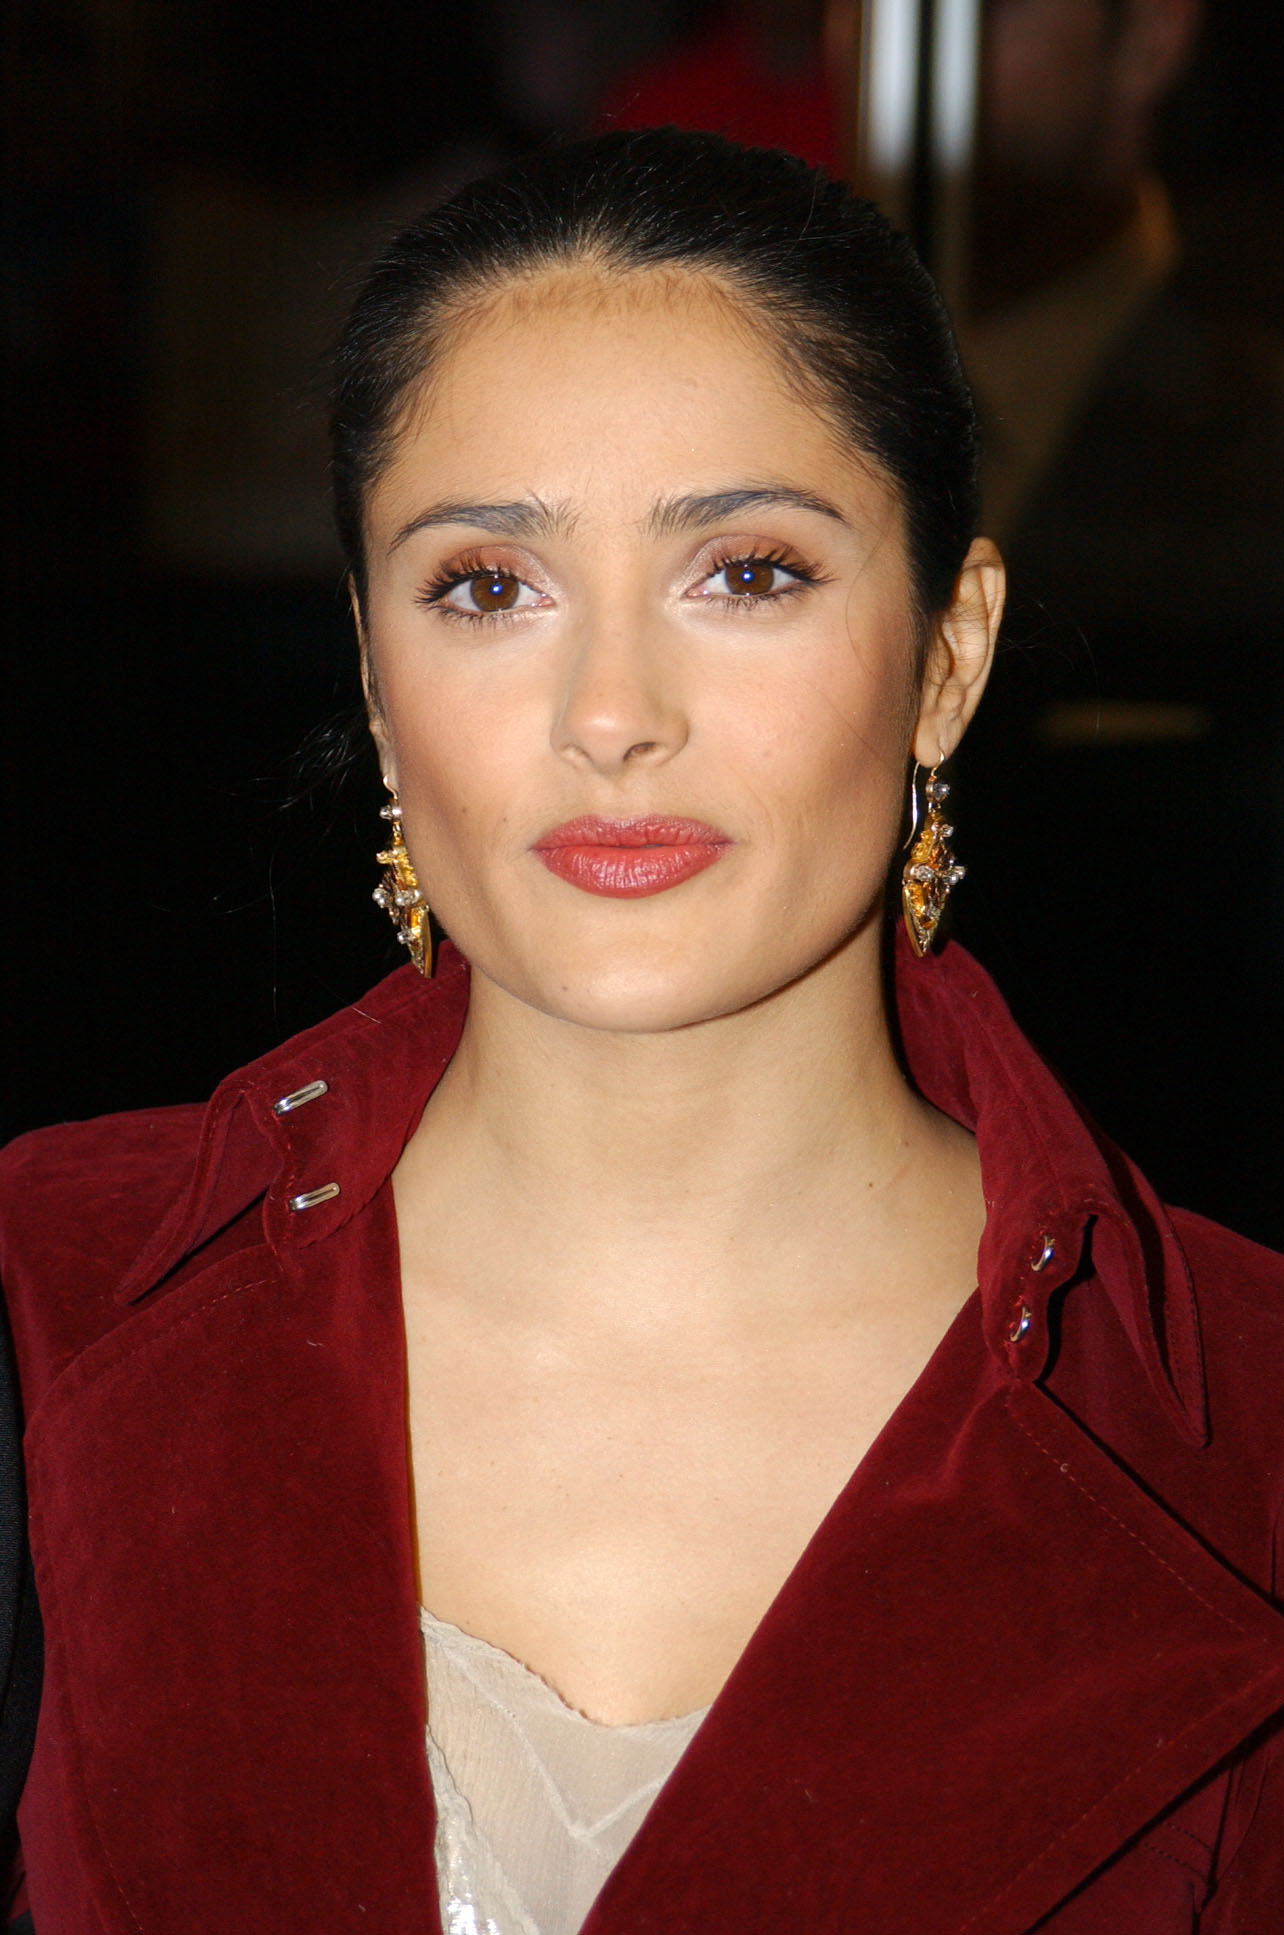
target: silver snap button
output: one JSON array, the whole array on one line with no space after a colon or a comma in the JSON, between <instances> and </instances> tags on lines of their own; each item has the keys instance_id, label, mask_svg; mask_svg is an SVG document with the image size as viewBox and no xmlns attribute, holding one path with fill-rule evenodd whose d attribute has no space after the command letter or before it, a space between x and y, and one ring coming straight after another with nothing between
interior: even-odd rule
<instances>
[{"instance_id":1,"label":"silver snap button","mask_svg":"<svg viewBox=\"0 0 1284 1935\"><path fill-rule=\"evenodd\" d=\"M1028 1306L1022 1304L1018 1314L1008 1329L1008 1339L1013 1344L1018 1343L1030 1329L1032 1321L1032 1314Z\"/></svg>"},{"instance_id":2,"label":"silver snap button","mask_svg":"<svg viewBox=\"0 0 1284 1935\"><path fill-rule=\"evenodd\" d=\"M318 1079L280 1098L272 1104L273 1113L278 1116L282 1116L328 1093L328 1082Z\"/></svg>"},{"instance_id":3,"label":"silver snap button","mask_svg":"<svg viewBox=\"0 0 1284 1935\"><path fill-rule=\"evenodd\" d=\"M296 1195L288 1199L288 1208L293 1212L304 1211L336 1197L340 1194L340 1185L336 1182L331 1182L308 1191Z\"/></svg>"},{"instance_id":4,"label":"silver snap button","mask_svg":"<svg viewBox=\"0 0 1284 1935\"><path fill-rule=\"evenodd\" d=\"M1042 1247L1039 1253L1030 1260L1030 1269L1036 1273L1041 1272L1055 1257L1055 1247L1052 1237L1045 1234L1042 1238Z\"/></svg>"}]
</instances>

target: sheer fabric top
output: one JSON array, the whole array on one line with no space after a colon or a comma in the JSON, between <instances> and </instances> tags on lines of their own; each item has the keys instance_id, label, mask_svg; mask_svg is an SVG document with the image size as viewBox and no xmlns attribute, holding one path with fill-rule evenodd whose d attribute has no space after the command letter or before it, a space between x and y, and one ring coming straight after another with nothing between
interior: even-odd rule
<instances>
[{"instance_id":1,"label":"sheer fabric top","mask_svg":"<svg viewBox=\"0 0 1284 1935\"><path fill-rule=\"evenodd\" d=\"M655 1723L615 1726L593 1722L566 1704L547 1684L512 1657L421 1609L428 1691L427 1751L437 1813L435 1851L444 1935L576 1935L591 1906L708 1709Z\"/></svg>"}]
</instances>

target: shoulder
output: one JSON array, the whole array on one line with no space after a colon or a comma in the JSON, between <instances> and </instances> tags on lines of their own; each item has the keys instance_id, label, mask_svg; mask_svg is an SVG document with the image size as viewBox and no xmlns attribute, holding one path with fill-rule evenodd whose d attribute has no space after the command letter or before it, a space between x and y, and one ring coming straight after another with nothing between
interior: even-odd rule
<instances>
[{"instance_id":1,"label":"shoulder","mask_svg":"<svg viewBox=\"0 0 1284 1935\"><path fill-rule=\"evenodd\" d=\"M1187 1258L1194 1287L1208 1392L1210 1430L1215 1443L1236 1445L1235 1457L1247 1467L1265 1463L1276 1481L1284 1482L1284 1433L1279 1394L1284 1385L1284 1257L1195 1214L1178 1210L1171 1213L1173 1226Z\"/></svg>"},{"instance_id":2,"label":"shoulder","mask_svg":"<svg viewBox=\"0 0 1284 1935\"><path fill-rule=\"evenodd\" d=\"M1218 1390L1234 1392L1236 1407L1261 1413L1260 1423L1271 1443L1284 1442L1278 1393L1284 1382L1284 1256L1190 1211L1170 1210L1171 1224L1186 1260L1191 1279L1211 1402L1215 1410Z\"/></svg>"},{"instance_id":3,"label":"shoulder","mask_svg":"<svg viewBox=\"0 0 1284 1935\"><path fill-rule=\"evenodd\" d=\"M390 977L355 1004L340 1010L224 1079L211 1101L118 1113L40 1128L16 1138L0 1151L0 1271L9 1271L35 1252L49 1271L73 1266L80 1274L118 1276L189 1183L218 1107L248 1089L290 1083L293 1064L315 1054L326 1054L390 1020L414 990L403 975Z\"/></svg>"},{"instance_id":4,"label":"shoulder","mask_svg":"<svg viewBox=\"0 0 1284 1935\"><path fill-rule=\"evenodd\" d=\"M343 1188L325 1188L305 1231L308 1242L358 1212L387 1178L435 1082L453 1053L467 1008L468 972L462 957L445 948L431 987L411 967L402 968L360 999L225 1078L208 1104L146 1110L46 1128L21 1136L0 1153L0 1272L11 1317L23 1394L29 1408L66 1365L108 1332L134 1320L144 1297L251 1245L286 1241L294 1199L341 1175Z\"/></svg>"},{"instance_id":5,"label":"shoulder","mask_svg":"<svg viewBox=\"0 0 1284 1935\"><path fill-rule=\"evenodd\" d=\"M1168 1214L1188 1260L1201 1302L1222 1303L1258 1312L1268 1323L1284 1328L1284 1254L1265 1247L1189 1210L1170 1209Z\"/></svg>"},{"instance_id":6,"label":"shoulder","mask_svg":"<svg viewBox=\"0 0 1284 1935\"><path fill-rule=\"evenodd\" d=\"M36 1236L45 1255L64 1253L91 1264L131 1242L171 1200L194 1162L201 1135L205 1108L199 1104L113 1115L38 1129L14 1140L0 1152L0 1263L22 1250L28 1237Z\"/></svg>"},{"instance_id":7,"label":"shoulder","mask_svg":"<svg viewBox=\"0 0 1284 1935\"><path fill-rule=\"evenodd\" d=\"M1200 1416L1198 1431L1181 1429L1167 1408L1155 1404L1153 1384L1141 1375L1131 1320L1117 1321L1091 1278L1068 1296L1065 1359L1050 1381L1053 1390L1150 1492L1214 1551L1263 1590L1275 1593L1284 1549L1284 1421L1279 1394L1284 1385L1284 1257L1193 1213L1173 1209L1165 1219L1178 1248L1161 1287L1159 1272L1147 1272L1151 1314L1166 1366L1183 1346L1167 1318L1177 1299L1179 1275L1189 1287ZM1143 1250L1152 1235L1142 1229Z\"/></svg>"},{"instance_id":8,"label":"shoulder","mask_svg":"<svg viewBox=\"0 0 1284 1935\"><path fill-rule=\"evenodd\" d=\"M0 1151L0 1204L17 1207L30 1187L83 1186L88 1178L106 1179L110 1172L129 1182L155 1165L155 1160L193 1149L199 1137L204 1104L187 1104L151 1110L140 1110L42 1127L15 1138Z\"/></svg>"},{"instance_id":9,"label":"shoulder","mask_svg":"<svg viewBox=\"0 0 1284 1935\"><path fill-rule=\"evenodd\" d=\"M36 1359L42 1363L41 1385L76 1350L121 1319L113 1294L130 1263L185 1189L195 1168L205 1109L192 1105L119 1114L44 1128L19 1137L0 1152L0 1270L25 1386Z\"/></svg>"}]
</instances>

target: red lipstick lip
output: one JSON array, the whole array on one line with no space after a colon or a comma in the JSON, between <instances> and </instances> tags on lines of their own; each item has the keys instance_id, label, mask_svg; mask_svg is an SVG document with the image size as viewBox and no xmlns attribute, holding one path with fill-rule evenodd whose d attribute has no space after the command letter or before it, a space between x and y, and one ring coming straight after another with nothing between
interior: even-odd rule
<instances>
[{"instance_id":1,"label":"red lipstick lip","mask_svg":"<svg viewBox=\"0 0 1284 1935\"><path fill-rule=\"evenodd\" d=\"M728 835L706 823L683 818L650 815L619 821L589 815L552 828L533 843L532 850L551 873L583 891L614 898L635 898L663 892L713 865L734 843Z\"/></svg>"},{"instance_id":2,"label":"red lipstick lip","mask_svg":"<svg viewBox=\"0 0 1284 1935\"><path fill-rule=\"evenodd\" d=\"M550 829L534 843L534 851L543 852L559 848L588 846L626 848L667 847L690 845L731 845L730 837L717 828L692 819L650 815L619 820L585 816Z\"/></svg>"}]
</instances>

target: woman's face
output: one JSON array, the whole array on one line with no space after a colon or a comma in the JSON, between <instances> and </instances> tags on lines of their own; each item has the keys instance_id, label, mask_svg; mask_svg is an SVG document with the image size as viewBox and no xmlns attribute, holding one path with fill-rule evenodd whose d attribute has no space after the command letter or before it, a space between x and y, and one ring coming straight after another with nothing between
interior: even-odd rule
<instances>
[{"instance_id":1,"label":"woman's face","mask_svg":"<svg viewBox=\"0 0 1284 1935\"><path fill-rule=\"evenodd\" d=\"M737 1011L791 984L877 922L883 880L904 808L907 753L935 724L920 707L910 581L900 506L888 482L853 455L791 385L768 341L746 328L719 290L691 276L607 277L585 268L502 294L458 332L417 401L367 507L369 579L365 632L383 770L401 796L406 837L427 900L479 973L533 1008L593 1028L653 1032ZM948 748L937 739L916 749L929 760Z\"/></svg>"}]
</instances>

